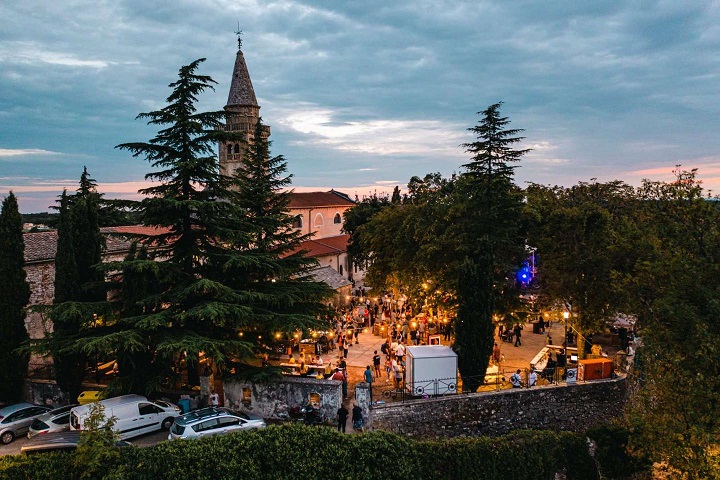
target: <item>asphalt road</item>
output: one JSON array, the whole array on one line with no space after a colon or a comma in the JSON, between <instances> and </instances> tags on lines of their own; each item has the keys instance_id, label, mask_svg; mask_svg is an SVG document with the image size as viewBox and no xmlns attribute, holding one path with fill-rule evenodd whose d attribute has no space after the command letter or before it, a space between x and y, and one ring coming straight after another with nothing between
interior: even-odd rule
<instances>
[{"instance_id":1,"label":"asphalt road","mask_svg":"<svg viewBox=\"0 0 720 480\"><path fill-rule=\"evenodd\" d=\"M142 447L152 446L162 441L167 440L168 432L163 430L156 432L133 438L128 440L131 444ZM8 445L0 445L0 456L9 455L15 455L20 454L20 449L28 440L26 436L18 438Z\"/></svg>"}]
</instances>

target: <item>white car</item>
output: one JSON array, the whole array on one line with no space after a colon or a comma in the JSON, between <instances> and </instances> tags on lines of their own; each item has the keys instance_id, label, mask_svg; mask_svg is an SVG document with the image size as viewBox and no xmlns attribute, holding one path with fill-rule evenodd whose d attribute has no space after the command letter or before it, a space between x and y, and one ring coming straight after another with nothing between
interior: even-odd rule
<instances>
[{"instance_id":1,"label":"white car","mask_svg":"<svg viewBox=\"0 0 720 480\"><path fill-rule=\"evenodd\" d=\"M239 431L265 427L266 424L262 417L256 415L233 411L222 407L209 407L188 413L176 418L170 430L168 440L198 438L213 435L219 435Z\"/></svg>"},{"instance_id":2,"label":"white car","mask_svg":"<svg viewBox=\"0 0 720 480\"><path fill-rule=\"evenodd\" d=\"M64 431L69 429L70 415L70 410L78 405L67 405L50 411L36 418L31 425L27 435L29 439L39 434L43 434Z\"/></svg>"}]
</instances>

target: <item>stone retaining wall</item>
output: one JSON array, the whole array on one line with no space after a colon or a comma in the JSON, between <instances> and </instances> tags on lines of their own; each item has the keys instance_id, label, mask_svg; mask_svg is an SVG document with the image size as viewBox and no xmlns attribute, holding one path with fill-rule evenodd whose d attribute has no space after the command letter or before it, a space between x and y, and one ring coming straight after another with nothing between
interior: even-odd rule
<instances>
[{"instance_id":1,"label":"stone retaining wall","mask_svg":"<svg viewBox=\"0 0 720 480\"><path fill-rule=\"evenodd\" d=\"M584 431L591 427L605 423L622 412L626 398L626 376L610 380L601 380L571 385L552 385L527 389L520 389L419 400L375 406L371 410L371 428L421 438L448 438L466 436L494 436L503 435L517 429L542 429L574 431Z\"/></svg>"},{"instance_id":2,"label":"stone retaining wall","mask_svg":"<svg viewBox=\"0 0 720 480\"><path fill-rule=\"evenodd\" d=\"M294 377L289 376L262 384L237 381L227 381L223 383L225 406L240 411L258 414L267 419L286 419L288 410L294 407L308 405L311 393L317 393L320 397L320 413L327 424L335 421L336 413L342 400L342 383L335 380L322 380L306 377ZM249 389L250 395L249 401L244 401L243 389Z\"/></svg>"}]
</instances>

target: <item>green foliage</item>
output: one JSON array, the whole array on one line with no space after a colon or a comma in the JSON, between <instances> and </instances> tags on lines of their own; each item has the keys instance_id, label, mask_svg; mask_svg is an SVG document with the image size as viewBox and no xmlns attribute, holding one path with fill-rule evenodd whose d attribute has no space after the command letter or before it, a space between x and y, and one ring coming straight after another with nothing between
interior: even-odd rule
<instances>
[{"instance_id":1,"label":"green foliage","mask_svg":"<svg viewBox=\"0 0 720 480\"><path fill-rule=\"evenodd\" d=\"M635 478L636 474L648 471L650 466L644 459L639 459L629 454L628 445L631 432L622 426L614 425L592 428L586 432L587 436L596 443L594 458L598 462L601 473L607 478L618 480Z\"/></svg>"},{"instance_id":2,"label":"green foliage","mask_svg":"<svg viewBox=\"0 0 720 480\"><path fill-rule=\"evenodd\" d=\"M606 318L617 310L619 296L613 287L612 277L614 271L631 269L635 259L631 245L643 236L628 217L631 208L640 207L634 200L632 188L621 182L616 181L603 184L596 182L579 184L569 188L543 186L532 184L526 190L526 214L529 226L529 242L538 248L542 261L540 281L544 298L540 302L551 305L552 300L559 300L572 309L571 325L584 335L603 329Z\"/></svg>"},{"instance_id":3,"label":"green foliage","mask_svg":"<svg viewBox=\"0 0 720 480\"><path fill-rule=\"evenodd\" d=\"M227 373L237 361L253 356L258 336L315 327L324 310L323 299L331 292L324 284L310 281L309 270L316 265L296 251L304 237L291 229L292 218L285 212L290 197L281 190L290 183L283 157L271 157L265 127L258 121L254 142L247 148L243 164L234 178L220 174L215 145L223 141L244 142L243 135L222 129L225 111L196 112L197 97L215 83L210 77L196 74L203 58L181 68L164 109L137 115L162 129L148 142L124 143L117 147L147 159L154 170L146 176L157 184L140 192L147 196L138 207L144 225L157 227L157 235L135 235L138 245L124 261L104 265L105 271L114 275L110 285L119 291L98 322L87 324L72 346L86 354L101 357L111 353L118 360L119 378L110 390L148 393L176 377L173 365L183 361L187 367L189 384L199 384L198 362L201 351L221 373ZM89 191L92 182L85 178Z\"/></svg>"},{"instance_id":4,"label":"green foliage","mask_svg":"<svg viewBox=\"0 0 720 480\"><path fill-rule=\"evenodd\" d=\"M473 154L472 161L464 166L466 170L461 176L454 199L461 214L462 222L453 222L445 234L458 241L458 250L463 252L467 259L460 270L457 291L458 312L455 348L458 354L458 366L464 382L468 379L468 387L473 390L482 383L493 343L493 314L497 313L505 318L518 299L513 273L523 258L525 241L521 228L522 196L513 183L514 162L518 162L528 150L515 150L510 147L524 138L515 136L523 130L505 128L510 120L499 115L500 102L479 113L482 117L477 126L470 129L477 137L476 142L465 144L467 151Z\"/></svg>"},{"instance_id":5,"label":"green foliage","mask_svg":"<svg viewBox=\"0 0 720 480\"><path fill-rule=\"evenodd\" d=\"M718 392L720 388L720 349L720 324L717 313L720 302L720 254L716 246L720 243L720 213L716 202L705 199L694 172L678 171L676 181L669 183L646 182L637 192L642 205L635 219L651 247L637 254L637 260L632 271L616 274L617 286L633 294L625 297L629 308L636 312L643 331L642 361L635 366L639 387L631 401L627 416L628 426L632 432L628 444L634 454L681 472L691 479L720 478L718 467L720 436Z\"/></svg>"},{"instance_id":6,"label":"green foliage","mask_svg":"<svg viewBox=\"0 0 720 480\"><path fill-rule=\"evenodd\" d=\"M492 259L486 257L477 262L467 260L461 267L457 294L459 301L456 323L456 338L454 349L458 355L458 368L462 376L464 389L473 393L483 383L493 346L493 339L494 325L492 319L494 308L493 290Z\"/></svg>"},{"instance_id":7,"label":"green foliage","mask_svg":"<svg viewBox=\"0 0 720 480\"><path fill-rule=\"evenodd\" d=\"M81 479L104 478L104 474L113 470L120 457L119 449L116 445L119 438L113 427L117 421L115 417L106 418L103 406L98 403L90 404L88 416L84 420L77 450L73 456L73 464Z\"/></svg>"},{"instance_id":8,"label":"green foliage","mask_svg":"<svg viewBox=\"0 0 720 480\"><path fill-rule=\"evenodd\" d=\"M519 432L507 437L462 439L439 441L418 441L385 432L371 432L360 435L345 435L329 428L312 428L301 425L285 425L280 427L272 426L265 429L197 440L164 442L152 448L128 448L120 450L120 457L114 468L106 470L106 474L88 478L118 478L137 480L162 478L168 480L193 478L218 480L240 478L263 480L308 478L363 479L413 478L418 480L442 478L490 479L553 479L556 472L566 471L568 479L592 480L598 477L582 436L570 433L536 432ZM16 478L29 478L27 473L37 471L33 461L41 462L65 478L78 478L67 475L71 469L72 457L51 457L52 463L37 455L33 458L13 457L0 458L0 476L12 471Z\"/></svg>"},{"instance_id":9,"label":"green foliage","mask_svg":"<svg viewBox=\"0 0 720 480\"><path fill-rule=\"evenodd\" d=\"M16 351L29 338L24 324L25 310L30 298L30 290L24 269L24 245L21 220L16 196L11 192L3 201L0 213L0 333L0 393L0 403L10 403L20 400L24 380L28 363L28 354L20 354Z\"/></svg>"},{"instance_id":10,"label":"green foliage","mask_svg":"<svg viewBox=\"0 0 720 480\"><path fill-rule=\"evenodd\" d=\"M374 215L389 204L386 198L373 195L364 199L349 209L344 213L343 232L349 234L350 238L348 246L348 252L355 263L368 262L373 251L368 249L362 245L360 238L360 227L367 224Z\"/></svg>"}]
</instances>

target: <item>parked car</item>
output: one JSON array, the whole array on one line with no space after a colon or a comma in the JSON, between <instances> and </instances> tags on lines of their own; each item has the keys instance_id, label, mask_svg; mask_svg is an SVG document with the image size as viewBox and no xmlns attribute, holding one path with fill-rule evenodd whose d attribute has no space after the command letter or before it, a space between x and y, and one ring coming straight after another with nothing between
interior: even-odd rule
<instances>
[{"instance_id":1,"label":"parked car","mask_svg":"<svg viewBox=\"0 0 720 480\"><path fill-rule=\"evenodd\" d=\"M221 407L207 407L181 416L176 418L168 436L168 440L198 438L206 436L224 434L239 431L265 427L266 423L261 416L234 411Z\"/></svg>"},{"instance_id":2,"label":"parked car","mask_svg":"<svg viewBox=\"0 0 720 480\"><path fill-rule=\"evenodd\" d=\"M174 420L180 413L180 408L172 403L162 401L154 402L150 401L145 397L138 395L125 395L96 402L103 406L106 418L115 417L116 422L114 428L123 440L162 429L166 430L170 428ZM90 413L91 404L74 407L71 411L70 424L70 430L82 430L85 421Z\"/></svg>"},{"instance_id":3,"label":"parked car","mask_svg":"<svg viewBox=\"0 0 720 480\"><path fill-rule=\"evenodd\" d=\"M68 405L47 412L41 415L34 420L30 426L27 435L29 439L39 434L64 431L69 429L70 415L70 410L78 405Z\"/></svg>"},{"instance_id":4,"label":"parked car","mask_svg":"<svg viewBox=\"0 0 720 480\"><path fill-rule=\"evenodd\" d=\"M5 444L11 443L17 436L26 434L30 426L37 417L51 410L51 407L45 406L40 406L27 403L20 403L0 408L0 443Z\"/></svg>"},{"instance_id":5,"label":"parked car","mask_svg":"<svg viewBox=\"0 0 720 480\"><path fill-rule=\"evenodd\" d=\"M77 448L81 432L77 431L62 431L60 432L52 432L47 434L35 436L29 440L22 446L20 451L27 454L54 451L72 451ZM124 441L118 441L115 446L130 446L131 443Z\"/></svg>"}]
</instances>

